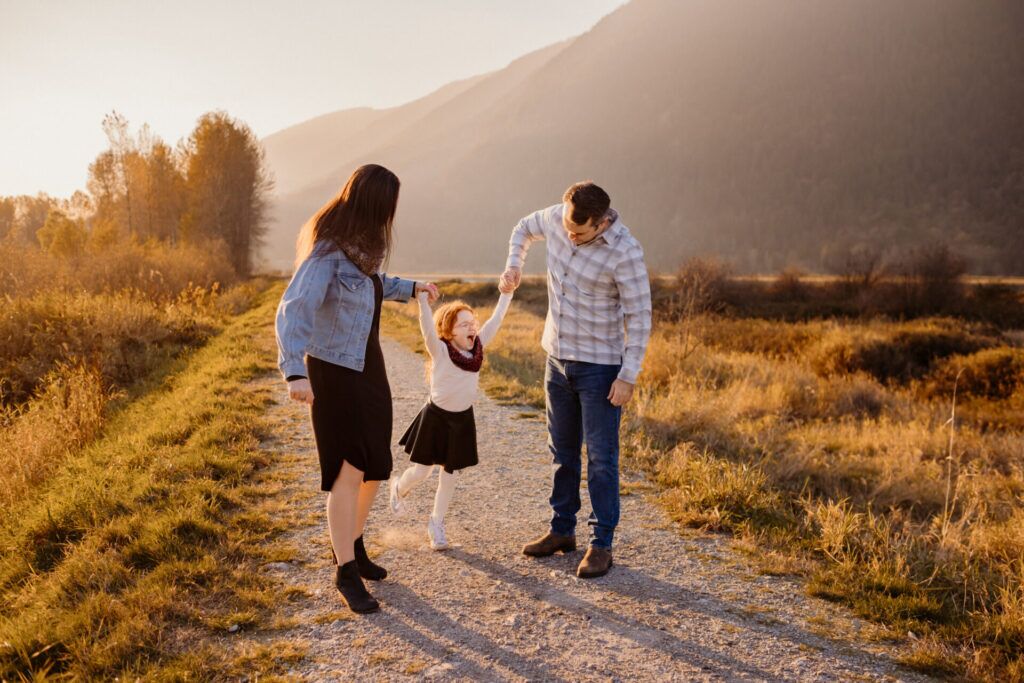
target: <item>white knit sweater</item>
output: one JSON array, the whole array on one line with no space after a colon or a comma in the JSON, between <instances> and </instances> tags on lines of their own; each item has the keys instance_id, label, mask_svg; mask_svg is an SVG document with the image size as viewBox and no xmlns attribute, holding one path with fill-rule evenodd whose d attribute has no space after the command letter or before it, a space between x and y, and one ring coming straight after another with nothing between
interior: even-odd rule
<instances>
[{"instance_id":1,"label":"white knit sweater","mask_svg":"<svg viewBox=\"0 0 1024 683\"><path fill-rule=\"evenodd\" d=\"M427 350L431 357L430 394L430 401L446 411L461 412L471 407L477 395L478 389L479 372L472 372L461 369L452 362L445 343L437 335L433 322L433 316L425 291L418 295L420 310L419 318L421 331ZM501 294L493 314L479 330L478 334L481 344L485 348L496 335L512 300L512 294ZM471 357L471 353L463 352L467 357Z\"/></svg>"}]
</instances>

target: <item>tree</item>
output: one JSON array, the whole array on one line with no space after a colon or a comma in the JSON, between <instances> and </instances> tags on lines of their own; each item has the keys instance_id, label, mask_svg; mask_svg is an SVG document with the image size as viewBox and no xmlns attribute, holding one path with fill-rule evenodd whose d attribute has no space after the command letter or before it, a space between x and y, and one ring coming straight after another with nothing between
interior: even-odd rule
<instances>
[{"instance_id":1,"label":"tree","mask_svg":"<svg viewBox=\"0 0 1024 683\"><path fill-rule=\"evenodd\" d=\"M109 176L111 197L121 200L114 204L124 211L124 224L130 237L136 234L132 208L133 195L131 167L137 156L136 146L129 133L127 119L115 110L103 118L102 126L110 144L109 157L106 162L109 166L105 169Z\"/></svg>"},{"instance_id":2,"label":"tree","mask_svg":"<svg viewBox=\"0 0 1024 683\"><path fill-rule=\"evenodd\" d=\"M181 172L174 150L160 140L156 138L145 156L146 166L146 197L147 219L150 236L175 244L179 238L179 229L186 204L185 178Z\"/></svg>"},{"instance_id":3,"label":"tree","mask_svg":"<svg viewBox=\"0 0 1024 683\"><path fill-rule=\"evenodd\" d=\"M43 226L37 232L37 238L41 247L53 255L65 258L73 258L79 256L83 253L88 238L88 234L80 221L72 220L62 211L55 209L50 211Z\"/></svg>"},{"instance_id":4,"label":"tree","mask_svg":"<svg viewBox=\"0 0 1024 683\"><path fill-rule=\"evenodd\" d=\"M5 239L13 231L16 213L16 205L13 197L2 197L0 200L0 240Z\"/></svg>"},{"instance_id":5,"label":"tree","mask_svg":"<svg viewBox=\"0 0 1024 683\"><path fill-rule=\"evenodd\" d=\"M245 124L231 118L224 112L211 112L202 116L184 146L187 205L184 228L189 240L221 239L227 244L235 271L242 275L249 274L266 228L268 197L273 185L265 166L263 149L252 130Z\"/></svg>"},{"instance_id":6,"label":"tree","mask_svg":"<svg viewBox=\"0 0 1024 683\"><path fill-rule=\"evenodd\" d=\"M93 199L95 210L92 221L95 230L95 225L105 225L107 230L112 229L119 230L122 224L121 215L123 207L123 194L121 182L118 174L115 156L111 150L107 150L100 153L90 165L88 170L87 185L88 192Z\"/></svg>"},{"instance_id":7,"label":"tree","mask_svg":"<svg viewBox=\"0 0 1024 683\"><path fill-rule=\"evenodd\" d=\"M43 192L35 196L22 195L14 198L15 209L13 222L10 233L10 238L23 243L38 245L37 232L44 224L50 211L57 206L57 201Z\"/></svg>"}]
</instances>

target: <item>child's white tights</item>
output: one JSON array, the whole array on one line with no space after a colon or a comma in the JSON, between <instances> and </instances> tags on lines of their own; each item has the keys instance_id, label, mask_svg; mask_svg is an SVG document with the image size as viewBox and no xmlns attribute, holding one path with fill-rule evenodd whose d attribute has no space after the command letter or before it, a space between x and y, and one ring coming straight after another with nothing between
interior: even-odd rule
<instances>
[{"instance_id":1,"label":"child's white tights","mask_svg":"<svg viewBox=\"0 0 1024 683\"><path fill-rule=\"evenodd\" d=\"M434 501L434 506L432 515L436 522L442 523L454 493L456 478L456 473L448 473L442 467L420 464L415 464L406 470L401 476L398 483L398 494L403 497L416 485L428 477L435 467L439 468L439 479Z\"/></svg>"}]
</instances>

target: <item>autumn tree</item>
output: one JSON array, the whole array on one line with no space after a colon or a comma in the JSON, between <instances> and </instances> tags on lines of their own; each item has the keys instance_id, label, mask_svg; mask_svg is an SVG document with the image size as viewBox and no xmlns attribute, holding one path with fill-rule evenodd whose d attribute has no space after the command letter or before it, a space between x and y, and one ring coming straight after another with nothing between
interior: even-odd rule
<instances>
[{"instance_id":1,"label":"autumn tree","mask_svg":"<svg viewBox=\"0 0 1024 683\"><path fill-rule=\"evenodd\" d=\"M263 149L254 133L247 125L229 117L225 112L211 112L202 116L184 146L187 208L183 227L189 240L221 239L227 244L235 270L243 276L250 273L263 236L266 231L268 200L273 184L265 167Z\"/></svg>"},{"instance_id":2,"label":"autumn tree","mask_svg":"<svg viewBox=\"0 0 1024 683\"><path fill-rule=\"evenodd\" d=\"M146 220L149 236L174 244L179 241L181 221L186 207L186 196L185 179L179 167L179 162L175 151L161 140L155 138L145 156L146 182Z\"/></svg>"},{"instance_id":3,"label":"autumn tree","mask_svg":"<svg viewBox=\"0 0 1024 683\"><path fill-rule=\"evenodd\" d=\"M92 223L93 229L103 233L105 243L113 235L121 234L140 239L156 239L173 243L178 241L181 219L186 206L184 179L180 166L179 155L144 124L135 136L130 133L127 121L116 111L104 118L103 127L109 142L109 148L99 154L90 166L87 187L95 205Z\"/></svg>"},{"instance_id":4,"label":"autumn tree","mask_svg":"<svg viewBox=\"0 0 1024 683\"><path fill-rule=\"evenodd\" d=\"M135 235L136 229L133 213L133 180L135 175L132 170L137 154L135 143L129 132L127 118L115 111L104 117L102 126L110 145L104 161L107 187L111 193L108 198L111 209L114 213L116 222L124 226L130 237Z\"/></svg>"},{"instance_id":5,"label":"autumn tree","mask_svg":"<svg viewBox=\"0 0 1024 683\"><path fill-rule=\"evenodd\" d=\"M43 193L33 196L21 195L5 200L5 204L10 206L10 222L5 235L8 240L19 243L38 246L37 232L43 226L50 211L58 206L57 200Z\"/></svg>"},{"instance_id":6,"label":"autumn tree","mask_svg":"<svg viewBox=\"0 0 1024 683\"><path fill-rule=\"evenodd\" d=\"M37 239L42 248L52 254L64 258L73 258L81 255L84 251L88 235L81 221L72 219L59 209L54 209L49 212L44 224L37 232Z\"/></svg>"},{"instance_id":7,"label":"autumn tree","mask_svg":"<svg viewBox=\"0 0 1024 683\"><path fill-rule=\"evenodd\" d=\"M16 212L16 207L14 198L10 197L0 197L0 240L7 238L13 231Z\"/></svg>"}]
</instances>

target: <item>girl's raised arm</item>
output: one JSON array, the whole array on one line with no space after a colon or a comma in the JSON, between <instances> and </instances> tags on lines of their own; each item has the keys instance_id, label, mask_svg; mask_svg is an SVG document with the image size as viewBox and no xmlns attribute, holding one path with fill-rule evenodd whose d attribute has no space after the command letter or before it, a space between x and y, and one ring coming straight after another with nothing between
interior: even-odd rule
<instances>
[{"instance_id":1,"label":"girl's raised arm","mask_svg":"<svg viewBox=\"0 0 1024 683\"><path fill-rule=\"evenodd\" d=\"M429 304L429 296L427 291L420 291L417 296L419 308L419 320L421 333L426 347L429 354L432 356L445 353L445 349L444 345L437 335L433 320L433 314Z\"/></svg>"},{"instance_id":2,"label":"girl's raised arm","mask_svg":"<svg viewBox=\"0 0 1024 683\"><path fill-rule=\"evenodd\" d=\"M498 302L490 318L484 323L479 332L479 337L481 342L485 347L495 337L507 312L511 302L513 295L512 293L501 293Z\"/></svg>"}]
</instances>

